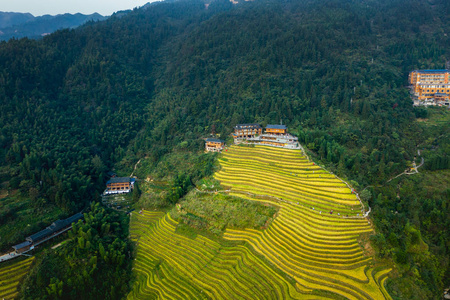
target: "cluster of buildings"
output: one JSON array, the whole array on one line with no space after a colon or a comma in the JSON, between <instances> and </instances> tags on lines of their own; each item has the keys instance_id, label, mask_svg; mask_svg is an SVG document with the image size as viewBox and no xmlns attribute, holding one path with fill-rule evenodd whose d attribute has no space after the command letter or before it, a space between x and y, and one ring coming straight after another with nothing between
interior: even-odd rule
<instances>
[{"instance_id":1,"label":"cluster of buildings","mask_svg":"<svg viewBox=\"0 0 450 300\"><path fill-rule=\"evenodd\" d=\"M416 70L409 73L409 82L414 103L414 106L450 106L450 70Z\"/></svg>"},{"instance_id":2,"label":"cluster of buildings","mask_svg":"<svg viewBox=\"0 0 450 300\"><path fill-rule=\"evenodd\" d=\"M58 235L67 231L72 228L72 223L76 222L84 217L82 213L78 213L68 218L63 220L58 220L54 222L46 228L28 237L27 237L25 241L12 247L16 254L21 254L30 250L33 250L35 246L44 242Z\"/></svg>"},{"instance_id":3,"label":"cluster of buildings","mask_svg":"<svg viewBox=\"0 0 450 300\"><path fill-rule=\"evenodd\" d=\"M234 133L231 134L235 144L245 143L248 144L256 144L291 149L300 149L300 146L298 142L298 138L288 133L286 125L267 125L263 133L263 128L258 124L237 124L234 129ZM219 152L223 150L225 146L225 144L223 140L212 138L207 138L205 146L207 152Z\"/></svg>"}]
</instances>

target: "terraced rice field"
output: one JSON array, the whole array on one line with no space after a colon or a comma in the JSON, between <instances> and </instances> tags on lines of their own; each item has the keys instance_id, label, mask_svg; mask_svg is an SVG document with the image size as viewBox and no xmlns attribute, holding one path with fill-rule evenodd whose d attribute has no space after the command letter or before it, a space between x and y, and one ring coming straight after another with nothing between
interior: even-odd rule
<instances>
[{"instance_id":1,"label":"terraced rice field","mask_svg":"<svg viewBox=\"0 0 450 300\"><path fill-rule=\"evenodd\" d=\"M316 296L301 293L285 275L281 275L245 246L241 245L231 246L225 246L199 235L193 239L186 237L175 232L178 223L167 214L145 211L141 214L133 213L130 228L131 239L137 243L137 254L133 269L137 277L137 281L132 292L128 295L128 299L294 299L317 299Z\"/></svg>"},{"instance_id":2,"label":"terraced rice field","mask_svg":"<svg viewBox=\"0 0 450 300\"><path fill-rule=\"evenodd\" d=\"M254 147L239 147L235 146L224 153L220 161L221 171L214 175L225 186L231 188L231 194L244 198L279 206L279 214L271 225L264 231L252 230L237 230L227 229L223 238L230 240L246 241L259 253L272 263L295 279L297 290L306 294L312 292L325 298L366 299L374 300L383 299L391 299L383 286L390 270L379 266L373 268L373 258L365 255L357 239L361 234L373 232L366 218L357 218L358 214L362 215L360 203L356 197L344 183L331 174L310 162L299 151L258 146Z\"/></svg>"},{"instance_id":3,"label":"terraced rice field","mask_svg":"<svg viewBox=\"0 0 450 300\"><path fill-rule=\"evenodd\" d=\"M21 279L25 276L29 269L34 258L33 257L25 260L20 261L16 263L5 266L0 265L0 299L13 299L17 297L18 293L17 288Z\"/></svg>"}]
</instances>

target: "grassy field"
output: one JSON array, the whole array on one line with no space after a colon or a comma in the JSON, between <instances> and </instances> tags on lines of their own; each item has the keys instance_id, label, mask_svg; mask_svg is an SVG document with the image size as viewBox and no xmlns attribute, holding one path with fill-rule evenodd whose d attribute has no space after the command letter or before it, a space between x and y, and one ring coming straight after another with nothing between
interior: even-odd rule
<instances>
[{"instance_id":1,"label":"grassy field","mask_svg":"<svg viewBox=\"0 0 450 300\"><path fill-rule=\"evenodd\" d=\"M359 201L346 185L333 175L307 161L299 151L260 147L232 147L220 157L221 169L213 177L223 184L218 193L227 193L228 197L216 193L217 182L210 179L201 182L200 189L206 191L193 191L170 213L143 210L140 214L136 211L131 215L130 232L131 238L137 245L133 269L137 279L127 299L368 299L391 299L384 288L384 284L390 271L388 267L375 264L370 254L370 246L360 237L371 233L372 229L367 219L356 217L362 213ZM196 218L201 217L207 226L218 222L215 217L222 219L230 209L232 215L247 214L245 209L254 207L249 203L262 204L265 208L277 207L272 211L255 206L262 216L266 214L269 220L258 225L248 221L249 227L241 228L231 221L216 226L225 232L221 238L205 235L199 230L179 221L184 221L180 212L192 214Z\"/></svg>"},{"instance_id":2,"label":"grassy field","mask_svg":"<svg viewBox=\"0 0 450 300\"><path fill-rule=\"evenodd\" d=\"M303 289L349 299L390 299L383 286L390 270L385 267L375 266L372 257L365 255L365 247L370 247L359 242L360 235L370 233L372 229L367 219L354 217L362 214L362 208L356 197L345 184L333 175L307 161L300 151L263 147L231 147L222 157L220 161L222 168L214 177L224 185L231 188L231 194L247 199L280 206L279 215L266 230L257 230L251 229L241 230L227 229L223 238L236 241L246 241L259 253L294 279L297 285Z\"/></svg>"},{"instance_id":3,"label":"grassy field","mask_svg":"<svg viewBox=\"0 0 450 300\"><path fill-rule=\"evenodd\" d=\"M17 190L10 191L4 190L0 190L0 192L4 197L0 199L0 252L5 252L10 250L11 245L21 242L28 236L43 229L55 220L63 216L63 211L55 206L47 203L41 207L37 207L30 201L29 197L24 196Z\"/></svg>"},{"instance_id":4,"label":"grassy field","mask_svg":"<svg viewBox=\"0 0 450 300\"><path fill-rule=\"evenodd\" d=\"M7 263L0 264L0 299L14 299L18 293L17 288L21 280L25 276L29 269L34 258L28 258L26 259L17 259Z\"/></svg>"}]
</instances>

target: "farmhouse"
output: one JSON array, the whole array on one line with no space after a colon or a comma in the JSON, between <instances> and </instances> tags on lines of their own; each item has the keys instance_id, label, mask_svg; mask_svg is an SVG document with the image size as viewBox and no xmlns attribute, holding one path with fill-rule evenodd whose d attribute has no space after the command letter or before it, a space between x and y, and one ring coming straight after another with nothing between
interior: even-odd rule
<instances>
[{"instance_id":1,"label":"farmhouse","mask_svg":"<svg viewBox=\"0 0 450 300\"><path fill-rule=\"evenodd\" d=\"M411 88L411 93L417 101L416 105L440 105L438 104L450 105L450 70L416 70L409 73L409 81Z\"/></svg>"},{"instance_id":2,"label":"farmhouse","mask_svg":"<svg viewBox=\"0 0 450 300\"><path fill-rule=\"evenodd\" d=\"M265 134L283 135L287 134L287 126L285 125L267 125L265 129Z\"/></svg>"},{"instance_id":3,"label":"farmhouse","mask_svg":"<svg viewBox=\"0 0 450 300\"><path fill-rule=\"evenodd\" d=\"M223 150L225 144L223 140L212 138L207 138L206 141L205 145L206 151L211 152L219 152L222 150Z\"/></svg>"},{"instance_id":4,"label":"farmhouse","mask_svg":"<svg viewBox=\"0 0 450 300\"><path fill-rule=\"evenodd\" d=\"M111 194L128 193L133 189L134 185L135 179L130 177L114 177L109 180L108 180L106 185L106 189L103 194Z\"/></svg>"},{"instance_id":5,"label":"farmhouse","mask_svg":"<svg viewBox=\"0 0 450 300\"><path fill-rule=\"evenodd\" d=\"M251 138L261 134L262 133L262 129L260 125L258 124L239 124L235 126L235 130L233 134L231 135L235 138Z\"/></svg>"}]
</instances>

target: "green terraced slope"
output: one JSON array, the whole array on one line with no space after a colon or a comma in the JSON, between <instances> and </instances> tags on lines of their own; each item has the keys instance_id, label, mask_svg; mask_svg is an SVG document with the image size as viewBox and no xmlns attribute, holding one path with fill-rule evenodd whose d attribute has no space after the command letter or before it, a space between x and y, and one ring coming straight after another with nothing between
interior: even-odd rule
<instances>
[{"instance_id":1,"label":"green terraced slope","mask_svg":"<svg viewBox=\"0 0 450 300\"><path fill-rule=\"evenodd\" d=\"M15 299L18 293L17 287L22 279L27 273L29 269L34 258L34 257L19 261L15 263L4 266L0 263L0 299Z\"/></svg>"},{"instance_id":2,"label":"green terraced slope","mask_svg":"<svg viewBox=\"0 0 450 300\"><path fill-rule=\"evenodd\" d=\"M299 150L290 150L259 146L255 147L243 147L233 146L220 158L221 171L215 174L215 178L221 181L221 184L231 189L231 194L244 198L279 206L281 208L275 221L264 231L252 230L226 230L224 237L229 240L246 241L259 253L294 279L299 290L320 293L336 298L377 300L390 298L383 285L390 269L379 267L373 268L373 258L365 255L362 248L358 243L358 238L361 234L373 232L366 218L356 218L361 212L361 206L356 197L342 181L306 159Z\"/></svg>"}]
</instances>

